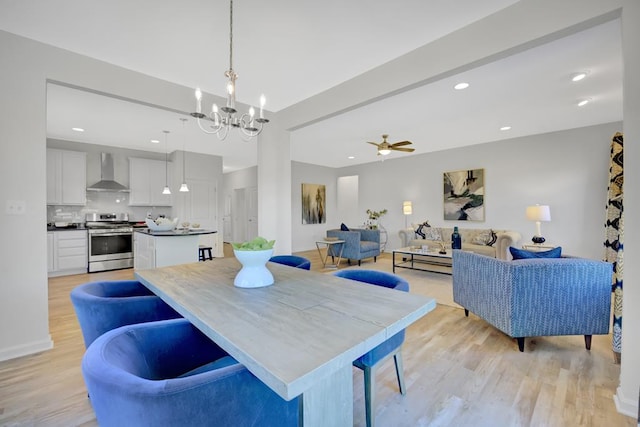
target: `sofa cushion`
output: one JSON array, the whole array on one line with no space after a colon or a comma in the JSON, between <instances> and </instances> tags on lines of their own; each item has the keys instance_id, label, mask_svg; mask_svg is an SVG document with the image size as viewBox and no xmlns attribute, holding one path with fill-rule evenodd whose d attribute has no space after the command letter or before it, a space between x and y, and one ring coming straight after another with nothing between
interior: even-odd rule
<instances>
[{"instance_id":1,"label":"sofa cushion","mask_svg":"<svg viewBox=\"0 0 640 427\"><path fill-rule=\"evenodd\" d=\"M484 230L482 231L477 234L472 238L471 243L479 245L489 245L492 239L492 230Z\"/></svg>"},{"instance_id":2,"label":"sofa cushion","mask_svg":"<svg viewBox=\"0 0 640 427\"><path fill-rule=\"evenodd\" d=\"M341 223L340 230L343 231L349 231L349 228L343 223Z\"/></svg>"},{"instance_id":3,"label":"sofa cushion","mask_svg":"<svg viewBox=\"0 0 640 427\"><path fill-rule=\"evenodd\" d=\"M426 229L425 230L425 238L426 240L439 241L443 241L442 233L440 228L434 227L430 227Z\"/></svg>"},{"instance_id":4,"label":"sofa cushion","mask_svg":"<svg viewBox=\"0 0 640 427\"><path fill-rule=\"evenodd\" d=\"M541 258L560 258L562 247L557 247L547 251L531 251L509 247L509 249L514 260L522 259Z\"/></svg>"},{"instance_id":5,"label":"sofa cushion","mask_svg":"<svg viewBox=\"0 0 640 427\"><path fill-rule=\"evenodd\" d=\"M378 242L368 241L361 241L360 244L360 250L362 253L367 252L379 250L380 246Z\"/></svg>"}]
</instances>

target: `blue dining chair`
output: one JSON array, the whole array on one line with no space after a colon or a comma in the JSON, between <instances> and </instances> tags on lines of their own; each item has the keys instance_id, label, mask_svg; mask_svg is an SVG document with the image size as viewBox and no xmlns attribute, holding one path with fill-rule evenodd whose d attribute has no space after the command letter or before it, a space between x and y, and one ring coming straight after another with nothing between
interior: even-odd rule
<instances>
[{"instance_id":1,"label":"blue dining chair","mask_svg":"<svg viewBox=\"0 0 640 427\"><path fill-rule=\"evenodd\" d=\"M363 370L364 374L365 406L366 423L367 427L372 427L376 423L373 414L373 410L375 399L375 370L380 363L393 356L400 393L404 395L406 391L404 380L401 350L406 331L402 330L354 361L353 365ZM409 283L401 277L394 274L380 271L361 269L354 270L342 270L334 273L335 276L406 292L409 292Z\"/></svg>"},{"instance_id":2,"label":"blue dining chair","mask_svg":"<svg viewBox=\"0 0 640 427\"><path fill-rule=\"evenodd\" d=\"M297 426L299 417L299 398L285 401L184 318L124 326L110 331L97 338L88 348L82 360L82 373L91 397L91 402L99 426L138 426L187 426L194 427L207 426L266 427Z\"/></svg>"},{"instance_id":3,"label":"blue dining chair","mask_svg":"<svg viewBox=\"0 0 640 427\"><path fill-rule=\"evenodd\" d=\"M292 255L279 255L271 257L269 261L289 266L303 269L310 270L311 262L306 258L300 256Z\"/></svg>"},{"instance_id":4,"label":"blue dining chair","mask_svg":"<svg viewBox=\"0 0 640 427\"><path fill-rule=\"evenodd\" d=\"M70 297L81 328L86 348L98 337L108 331L124 325L177 318L181 317L180 315L142 284L134 280L124 280L122 281L100 281L85 283L74 288L71 292Z\"/></svg>"}]
</instances>

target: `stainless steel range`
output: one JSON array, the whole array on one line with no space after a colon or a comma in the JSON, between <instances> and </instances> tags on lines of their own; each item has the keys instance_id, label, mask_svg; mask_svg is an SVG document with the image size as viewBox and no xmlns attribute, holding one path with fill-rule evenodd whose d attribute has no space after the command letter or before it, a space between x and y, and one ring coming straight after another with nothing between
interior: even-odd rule
<instances>
[{"instance_id":1,"label":"stainless steel range","mask_svg":"<svg viewBox=\"0 0 640 427\"><path fill-rule=\"evenodd\" d=\"M92 213L86 215L85 220L89 238L89 248L88 271L95 272L127 268L133 267L133 228L129 222L128 214L124 213Z\"/></svg>"}]
</instances>

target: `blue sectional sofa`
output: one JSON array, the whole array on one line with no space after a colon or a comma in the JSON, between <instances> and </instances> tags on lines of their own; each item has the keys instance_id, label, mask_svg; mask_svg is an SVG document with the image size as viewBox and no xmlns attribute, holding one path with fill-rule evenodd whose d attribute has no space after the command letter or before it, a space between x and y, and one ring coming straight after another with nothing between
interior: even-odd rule
<instances>
[{"instance_id":1,"label":"blue sectional sofa","mask_svg":"<svg viewBox=\"0 0 640 427\"><path fill-rule=\"evenodd\" d=\"M511 261L502 260L456 249L453 253L453 291L454 301L463 307L467 316L470 311L511 337L517 338L519 350L524 352L524 337L570 335L585 335L585 348L590 349L592 334L608 334L610 321L612 264L600 261L577 258L526 259Z\"/></svg>"}]
</instances>

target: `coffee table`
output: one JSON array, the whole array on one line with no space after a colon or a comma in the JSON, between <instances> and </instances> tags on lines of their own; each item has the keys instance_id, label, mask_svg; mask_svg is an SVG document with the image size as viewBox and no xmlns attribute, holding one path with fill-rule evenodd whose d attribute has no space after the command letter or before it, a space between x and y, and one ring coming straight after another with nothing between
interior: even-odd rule
<instances>
[{"instance_id":1,"label":"coffee table","mask_svg":"<svg viewBox=\"0 0 640 427\"><path fill-rule=\"evenodd\" d=\"M447 248L446 253L440 254L436 249L424 250L420 248L405 247L393 250L393 273L396 268L402 268L440 273L445 274L452 274L452 250Z\"/></svg>"}]
</instances>

